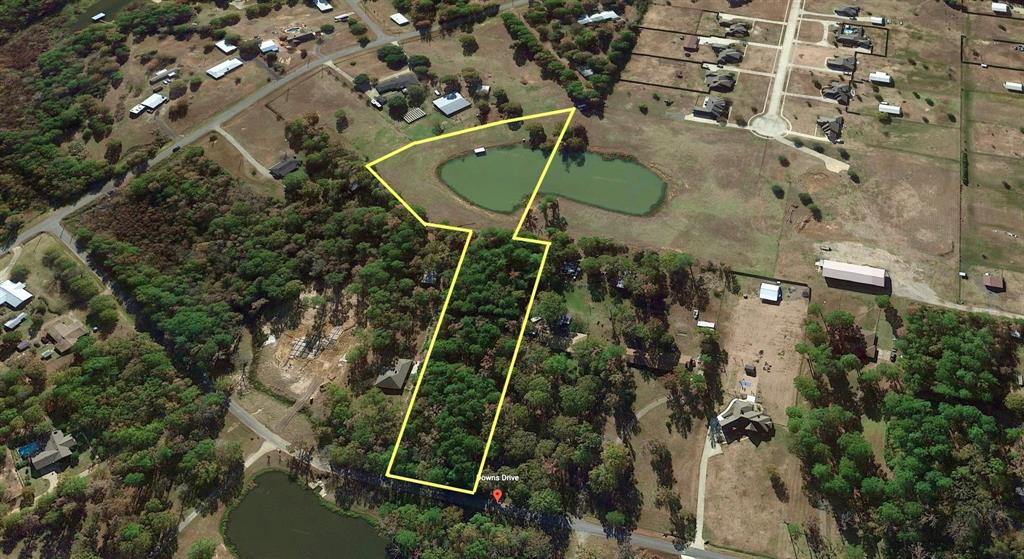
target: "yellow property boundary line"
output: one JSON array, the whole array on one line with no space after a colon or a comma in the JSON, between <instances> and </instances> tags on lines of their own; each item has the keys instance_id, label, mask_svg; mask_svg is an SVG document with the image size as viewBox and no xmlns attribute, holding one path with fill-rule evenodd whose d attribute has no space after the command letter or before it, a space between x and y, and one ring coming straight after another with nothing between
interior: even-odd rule
<instances>
[{"instance_id":1,"label":"yellow property boundary line","mask_svg":"<svg viewBox=\"0 0 1024 559\"><path fill-rule=\"evenodd\" d=\"M368 163L365 167L402 205L412 215L425 227L466 233L466 238L456 267L431 338L426 355L407 408L385 474L389 478L467 494L475 494L478 488L513 371L551 243L544 240L522 237L519 234L549 169L556 155L576 109L570 108L544 112L516 118L507 119L412 142ZM550 154L524 208L523 212L513 233L513 240L539 245L544 247L541 261L530 296L486 442L472 490L406 477L391 472L423 379L426 375L431 355L473 235L473 229L425 221L409 203L376 172L374 166L411 148L420 145L494 127L562 114L567 115Z\"/></svg>"}]
</instances>

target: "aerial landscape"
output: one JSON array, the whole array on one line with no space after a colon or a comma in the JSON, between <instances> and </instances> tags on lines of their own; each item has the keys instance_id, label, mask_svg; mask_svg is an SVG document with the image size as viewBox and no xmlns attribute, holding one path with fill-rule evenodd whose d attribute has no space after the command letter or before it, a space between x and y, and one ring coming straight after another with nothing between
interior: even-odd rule
<instances>
[{"instance_id":1,"label":"aerial landscape","mask_svg":"<svg viewBox=\"0 0 1024 559\"><path fill-rule=\"evenodd\" d=\"M1024 2L1011 0L6 0L0 14L0 412L0 559L56 559L835 559L1024 559Z\"/></svg>"}]
</instances>

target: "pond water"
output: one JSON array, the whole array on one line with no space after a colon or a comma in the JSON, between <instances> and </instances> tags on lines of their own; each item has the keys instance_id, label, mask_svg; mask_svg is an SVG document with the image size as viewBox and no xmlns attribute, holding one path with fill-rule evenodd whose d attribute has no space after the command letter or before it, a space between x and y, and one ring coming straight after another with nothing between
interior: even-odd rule
<instances>
[{"instance_id":1,"label":"pond water","mask_svg":"<svg viewBox=\"0 0 1024 559\"><path fill-rule=\"evenodd\" d=\"M243 496L240 503L230 513L225 533L227 540L234 545L240 559L269 559L292 558L315 559L384 559L386 545L373 526L364 520L334 513L322 506L317 495L292 481L282 472L269 472L257 477L255 486Z\"/></svg>"},{"instance_id":2,"label":"pond water","mask_svg":"<svg viewBox=\"0 0 1024 559\"><path fill-rule=\"evenodd\" d=\"M107 14L103 21L109 22L113 21L113 16L120 11L129 5L140 0L100 0L84 9L84 12L74 18L73 19L70 27L72 31L78 31L93 23L91 19L96 14L101 12Z\"/></svg>"},{"instance_id":3,"label":"pond water","mask_svg":"<svg viewBox=\"0 0 1024 559\"><path fill-rule=\"evenodd\" d=\"M539 193L557 195L582 203L617 212L634 215L648 214L664 200L667 186L658 175L638 162L604 157L598 154L588 153L572 159L557 158L552 164ZM445 162L437 169L441 180L461 197L476 205L495 212L511 213L521 206L535 185L547 155L543 152L521 145L488 149L486 155L478 156L471 153Z\"/></svg>"}]
</instances>

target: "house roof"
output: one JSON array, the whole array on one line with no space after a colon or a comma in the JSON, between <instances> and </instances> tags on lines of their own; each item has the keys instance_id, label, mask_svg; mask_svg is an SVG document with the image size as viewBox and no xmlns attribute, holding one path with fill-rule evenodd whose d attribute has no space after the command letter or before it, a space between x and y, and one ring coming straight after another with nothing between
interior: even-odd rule
<instances>
[{"instance_id":1,"label":"house roof","mask_svg":"<svg viewBox=\"0 0 1024 559\"><path fill-rule=\"evenodd\" d=\"M46 335L54 341L55 348L58 352L63 353L69 350L77 341L82 336L88 332L84 325L78 320L71 316L62 316L49 324L45 329Z\"/></svg>"},{"instance_id":2,"label":"house roof","mask_svg":"<svg viewBox=\"0 0 1024 559\"><path fill-rule=\"evenodd\" d=\"M215 79L219 79L225 75L243 65L243 61L238 58L232 58L222 62L207 70L206 73Z\"/></svg>"},{"instance_id":3,"label":"house roof","mask_svg":"<svg viewBox=\"0 0 1024 559\"><path fill-rule=\"evenodd\" d=\"M382 94L394 91L400 91L410 86L419 84L419 80L415 73L409 70L404 70L379 80L375 87L378 94Z\"/></svg>"},{"instance_id":4,"label":"house roof","mask_svg":"<svg viewBox=\"0 0 1024 559\"><path fill-rule=\"evenodd\" d=\"M759 295L762 300L777 302L781 299L781 285L766 283L761 283L759 291Z\"/></svg>"},{"instance_id":5,"label":"house roof","mask_svg":"<svg viewBox=\"0 0 1024 559\"><path fill-rule=\"evenodd\" d=\"M765 414L761 405L749 400L733 399L724 411L717 416L717 420L727 440L735 440L749 434L770 434L774 429L773 420Z\"/></svg>"},{"instance_id":6,"label":"house roof","mask_svg":"<svg viewBox=\"0 0 1024 559\"><path fill-rule=\"evenodd\" d=\"M410 21L407 17L400 13L396 13L389 16L389 19L399 26L407 25Z\"/></svg>"},{"instance_id":7,"label":"house roof","mask_svg":"<svg viewBox=\"0 0 1024 559\"><path fill-rule=\"evenodd\" d=\"M726 100L722 98L713 95L709 95L703 99L702 103L695 108L695 112L700 112L713 115L717 118L724 115L728 108L728 104Z\"/></svg>"},{"instance_id":8,"label":"house roof","mask_svg":"<svg viewBox=\"0 0 1024 559\"><path fill-rule=\"evenodd\" d=\"M403 117L403 120L407 123L411 123L417 120L426 116L425 112L422 108L418 107L414 107L409 109Z\"/></svg>"},{"instance_id":9,"label":"house roof","mask_svg":"<svg viewBox=\"0 0 1024 559\"><path fill-rule=\"evenodd\" d=\"M885 287L886 275L886 271L883 269L860 265L828 260L823 260L817 263L821 268L823 277L830 279L834 279L859 283L881 287Z\"/></svg>"},{"instance_id":10,"label":"house roof","mask_svg":"<svg viewBox=\"0 0 1024 559\"><path fill-rule=\"evenodd\" d=\"M279 47L275 41L269 39L261 42L259 46L261 53L279 52Z\"/></svg>"},{"instance_id":11,"label":"house roof","mask_svg":"<svg viewBox=\"0 0 1024 559\"><path fill-rule=\"evenodd\" d=\"M1003 276L992 273L984 275L984 283L985 287L991 290L996 290L1000 291L1005 289L1005 280Z\"/></svg>"},{"instance_id":12,"label":"house roof","mask_svg":"<svg viewBox=\"0 0 1024 559\"><path fill-rule=\"evenodd\" d=\"M33 456L30 460L33 467L37 470L43 469L71 455L71 449L75 446L76 442L72 436L64 434L61 430L55 430L51 433L43 450Z\"/></svg>"},{"instance_id":13,"label":"house roof","mask_svg":"<svg viewBox=\"0 0 1024 559\"><path fill-rule=\"evenodd\" d=\"M841 6L834 10L835 14L845 17L858 17L860 10L860 8L856 6Z\"/></svg>"},{"instance_id":14,"label":"house roof","mask_svg":"<svg viewBox=\"0 0 1024 559\"><path fill-rule=\"evenodd\" d=\"M4 328L11 330L18 327L28 316L26 312L22 312L13 318L12 318L4 323Z\"/></svg>"},{"instance_id":15,"label":"house roof","mask_svg":"<svg viewBox=\"0 0 1024 559\"><path fill-rule=\"evenodd\" d=\"M695 35L686 35L683 41L683 46L684 50L697 50L699 47L699 37Z\"/></svg>"},{"instance_id":16,"label":"house roof","mask_svg":"<svg viewBox=\"0 0 1024 559\"><path fill-rule=\"evenodd\" d=\"M737 49L731 48L727 48L720 51L717 59L718 63L733 62L740 62L743 57L743 53Z\"/></svg>"},{"instance_id":17,"label":"house roof","mask_svg":"<svg viewBox=\"0 0 1024 559\"><path fill-rule=\"evenodd\" d=\"M269 169L269 171L274 178L280 179L297 169L300 165L300 161L294 158L290 158L279 162Z\"/></svg>"},{"instance_id":18,"label":"house roof","mask_svg":"<svg viewBox=\"0 0 1024 559\"><path fill-rule=\"evenodd\" d=\"M143 107L150 110L154 110L160 106L168 100L167 97L157 93L154 93L148 97L140 103Z\"/></svg>"},{"instance_id":19,"label":"house roof","mask_svg":"<svg viewBox=\"0 0 1024 559\"><path fill-rule=\"evenodd\" d=\"M237 50L237 47L228 43L223 39L215 43L215 46L221 51L226 54L229 54Z\"/></svg>"},{"instance_id":20,"label":"house roof","mask_svg":"<svg viewBox=\"0 0 1024 559\"><path fill-rule=\"evenodd\" d=\"M852 56L834 56L827 59L826 63L828 67L849 71L853 71L856 67L856 58Z\"/></svg>"},{"instance_id":21,"label":"house roof","mask_svg":"<svg viewBox=\"0 0 1024 559\"><path fill-rule=\"evenodd\" d=\"M706 74L704 80L709 89L720 91L729 91L733 89L735 85L735 79L732 74L724 73L713 73L715 72Z\"/></svg>"},{"instance_id":22,"label":"house roof","mask_svg":"<svg viewBox=\"0 0 1024 559\"><path fill-rule=\"evenodd\" d=\"M469 107L471 103L457 92L454 92L438 98L432 102L434 106L446 116L451 116Z\"/></svg>"},{"instance_id":23,"label":"house roof","mask_svg":"<svg viewBox=\"0 0 1024 559\"><path fill-rule=\"evenodd\" d=\"M0 283L0 304L5 304L16 309L33 297L32 293L28 292L25 288L25 284L21 282L14 282L6 280Z\"/></svg>"},{"instance_id":24,"label":"house roof","mask_svg":"<svg viewBox=\"0 0 1024 559\"><path fill-rule=\"evenodd\" d=\"M817 125L821 128L830 142L835 143L838 141L841 136L844 120L840 115L833 118L823 117L818 117L816 120Z\"/></svg>"},{"instance_id":25,"label":"house roof","mask_svg":"<svg viewBox=\"0 0 1024 559\"><path fill-rule=\"evenodd\" d=\"M581 17L577 21L580 25L585 25L593 23L598 23L606 21L619 19L620 17L615 11L607 10L590 15Z\"/></svg>"},{"instance_id":26,"label":"house roof","mask_svg":"<svg viewBox=\"0 0 1024 559\"><path fill-rule=\"evenodd\" d=\"M843 105L848 105L852 98L853 93L852 88L849 84L836 81L831 81L826 87L822 88L821 93L824 98L834 100Z\"/></svg>"},{"instance_id":27,"label":"house roof","mask_svg":"<svg viewBox=\"0 0 1024 559\"><path fill-rule=\"evenodd\" d=\"M412 367L413 362L408 359L399 359L396 363L394 367L383 373L376 378L374 385L379 388L386 390L402 390Z\"/></svg>"}]
</instances>

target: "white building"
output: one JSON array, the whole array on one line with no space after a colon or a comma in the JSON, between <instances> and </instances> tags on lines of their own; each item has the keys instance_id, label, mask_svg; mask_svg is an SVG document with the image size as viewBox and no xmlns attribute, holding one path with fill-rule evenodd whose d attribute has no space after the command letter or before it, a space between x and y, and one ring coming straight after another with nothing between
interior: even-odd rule
<instances>
[{"instance_id":1,"label":"white building","mask_svg":"<svg viewBox=\"0 0 1024 559\"><path fill-rule=\"evenodd\" d=\"M1014 92L1020 93L1024 92L1024 85L1020 82L1004 82L1004 88L1009 91Z\"/></svg>"},{"instance_id":2,"label":"white building","mask_svg":"<svg viewBox=\"0 0 1024 559\"><path fill-rule=\"evenodd\" d=\"M329 3L322 0L316 0L315 3L316 8L322 13L325 13L333 10L333 6Z\"/></svg>"},{"instance_id":3,"label":"white building","mask_svg":"<svg viewBox=\"0 0 1024 559\"><path fill-rule=\"evenodd\" d=\"M587 16L583 16L576 21L581 25L585 25L607 21L620 19L620 16L616 12L608 10L610 11L604 11Z\"/></svg>"},{"instance_id":4,"label":"white building","mask_svg":"<svg viewBox=\"0 0 1024 559\"><path fill-rule=\"evenodd\" d=\"M354 12L349 12L347 13L341 14L334 17L335 22L347 22L350 17L354 15Z\"/></svg>"},{"instance_id":5,"label":"white building","mask_svg":"<svg viewBox=\"0 0 1024 559\"><path fill-rule=\"evenodd\" d=\"M18 315L4 323L4 328L8 330L12 330L18 327L28 316L26 312L22 312L18 314Z\"/></svg>"},{"instance_id":6,"label":"white building","mask_svg":"<svg viewBox=\"0 0 1024 559\"><path fill-rule=\"evenodd\" d=\"M871 16L870 18L870 22L875 25L882 26L884 26L886 22L886 18L879 16Z\"/></svg>"},{"instance_id":7,"label":"white building","mask_svg":"<svg viewBox=\"0 0 1024 559\"><path fill-rule=\"evenodd\" d=\"M902 114L901 106L888 103L883 101L878 106L879 112L899 116L903 115Z\"/></svg>"},{"instance_id":8,"label":"white building","mask_svg":"<svg viewBox=\"0 0 1024 559\"><path fill-rule=\"evenodd\" d=\"M400 13L396 13L389 16L391 21L400 26L408 25L410 22L407 17Z\"/></svg>"},{"instance_id":9,"label":"white building","mask_svg":"<svg viewBox=\"0 0 1024 559\"><path fill-rule=\"evenodd\" d=\"M1002 2L991 2L991 8L994 13L1002 15L1009 15L1011 12L1010 6L1006 3Z\"/></svg>"},{"instance_id":10,"label":"white building","mask_svg":"<svg viewBox=\"0 0 1024 559\"><path fill-rule=\"evenodd\" d=\"M883 269L860 265L828 260L823 260L816 263L821 269L823 278L832 279L857 283L879 287L884 287L886 283L886 271Z\"/></svg>"},{"instance_id":11,"label":"white building","mask_svg":"<svg viewBox=\"0 0 1024 559\"><path fill-rule=\"evenodd\" d=\"M696 326L699 328L705 328L713 330L715 329L716 325L714 322L704 321L697 321Z\"/></svg>"},{"instance_id":12,"label":"white building","mask_svg":"<svg viewBox=\"0 0 1024 559\"><path fill-rule=\"evenodd\" d=\"M150 112L154 111L158 108L164 103L168 101L168 98L158 93L154 93L141 102L140 105Z\"/></svg>"},{"instance_id":13,"label":"white building","mask_svg":"<svg viewBox=\"0 0 1024 559\"><path fill-rule=\"evenodd\" d=\"M222 52L226 54L230 54L236 51L237 47L233 45L229 44L223 39L215 43L215 46Z\"/></svg>"},{"instance_id":14,"label":"white building","mask_svg":"<svg viewBox=\"0 0 1024 559\"><path fill-rule=\"evenodd\" d=\"M778 303L781 299L782 294L780 285L769 283L761 283L759 291L759 296L761 300L765 302Z\"/></svg>"},{"instance_id":15,"label":"white building","mask_svg":"<svg viewBox=\"0 0 1024 559\"><path fill-rule=\"evenodd\" d=\"M261 42L259 46L261 53L266 54L272 52L279 52L279 46L272 40L268 39Z\"/></svg>"},{"instance_id":16,"label":"white building","mask_svg":"<svg viewBox=\"0 0 1024 559\"><path fill-rule=\"evenodd\" d=\"M9 280L5 280L0 285L0 304L5 304L14 309L18 308L34 296L25 289L25 284L20 282L13 282Z\"/></svg>"},{"instance_id":17,"label":"white building","mask_svg":"<svg viewBox=\"0 0 1024 559\"><path fill-rule=\"evenodd\" d=\"M877 72L870 72L868 80L873 83L887 85L893 85L893 80L892 76L885 72L875 71Z\"/></svg>"},{"instance_id":18,"label":"white building","mask_svg":"<svg viewBox=\"0 0 1024 559\"><path fill-rule=\"evenodd\" d=\"M207 70L207 74L214 79L219 79L234 70L242 66L243 62L237 58L231 58Z\"/></svg>"},{"instance_id":19,"label":"white building","mask_svg":"<svg viewBox=\"0 0 1024 559\"><path fill-rule=\"evenodd\" d=\"M471 106L471 103L460 94L455 91L432 101L432 105L448 118L459 112Z\"/></svg>"}]
</instances>

